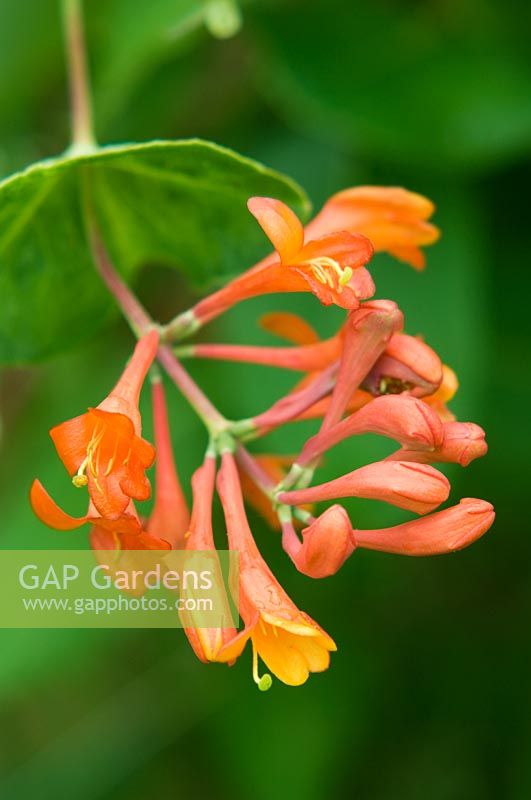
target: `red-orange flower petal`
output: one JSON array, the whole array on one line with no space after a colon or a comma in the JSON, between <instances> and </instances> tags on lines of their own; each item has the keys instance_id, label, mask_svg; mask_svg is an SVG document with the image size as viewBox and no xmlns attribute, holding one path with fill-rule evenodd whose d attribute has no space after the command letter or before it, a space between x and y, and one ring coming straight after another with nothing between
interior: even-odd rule
<instances>
[{"instance_id":1,"label":"red-orange flower petal","mask_svg":"<svg viewBox=\"0 0 531 800\"><path fill-rule=\"evenodd\" d=\"M154 382L152 386L152 400L156 450L157 451L155 488L155 502L147 524L148 532L171 543L173 549L178 549L184 546L184 538L189 526L190 514L179 479L174 457L168 418L164 387L160 380Z\"/></svg>"},{"instance_id":2,"label":"red-orange flower petal","mask_svg":"<svg viewBox=\"0 0 531 800\"><path fill-rule=\"evenodd\" d=\"M307 235L314 237L336 230L344 230L362 233L371 240L376 251L386 251L417 269L424 269L425 259L420 247L434 243L439 237L439 231L434 225L427 221L434 211L434 206L427 198L399 187L386 187L362 186L341 191L330 198L321 211L306 228Z\"/></svg>"},{"instance_id":3,"label":"red-orange flower petal","mask_svg":"<svg viewBox=\"0 0 531 800\"><path fill-rule=\"evenodd\" d=\"M259 320L259 325L268 332L299 346L311 345L320 341L320 337L312 326L303 318L299 315L287 312L271 312L261 316Z\"/></svg>"},{"instance_id":4,"label":"red-orange flower petal","mask_svg":"<svg viewBox=\"0 0 531 800\"><path fill-rule=\"evenodd\" d=\"M253 197L248 200L247 206L250 212L257 220L278 253L283 263L288 263L302 249L304 238L304 229L298 218L291 209L279 200L265 197Z\"/></svg>"},{"instance_id":5,"label":"red-orange flower petal","mask_svg":"<svg viewBox=\"0 0 531 800\"><path fill-rule=\"evenodd\" d=\"M215 551L215 546L212 525L212 507L216 468L215 458L207 457L202 466L197 469L192 478L193 506L190 528L186 542L186 550ZM197 627L196 619L203 620L191 611L181 612L181 618L186 635L197 657L204 663L218 660L218 654L224 645L232 644L237 636L235 627ZM212 567L216 572L213 589L218 595L216 606L223 609L227 600L219 562L213 562ZM231 665L239 653L236 655L223 660Z\"/></svg>"},{"instance_id":6,"label":"red-orange flower petal","mask_svg":"<svg viewBox=\"0 0 531 800\"><path fill-rule=\"evenodd\" d=\"M263 560L254 541L246 518L236 466L231 455L225 452L218 480L218 488L224 511L230 546L239 552L240 581L239 592L240 613L246 624L244 631L234 640L219 650L216 661L231 661L240 654L247 641L251 638L253 649L253 673L256 681L260 687L262 683L257 670L257 660L258 654L271 672L287 685L301 685L306 681L310 673L325 670L329 664L329 652L336 649L335 643L310 617L299 610L284 591Z\"/></svg>"},{"instance_id":7,"label":"red-orange flower petal","mask_svg":"<svg viewBox=\"0 0 531 800\"><path fill-rule=\"evenodd\" d=\"M30 490L30 502L33 510L37 517L46 525L54 529L64 531L73 530L81 526L86 523L88 518L86 515L78 518L72 516L63 511L50 496L39 480L34 480Z\"/></svg>"},{"instance_id":8,"label":"red-orange flower petal","mask_svg":"<svg viewBox=\"0 0 531 800\"><path fill-rule=\"evenodd\" d=\"M316 579L330 576L336 573L355 549L356 544L351 523L346 511L341 506L336 504L328 508L307 527L302 532L303 542L296 545L295 551L291 552L284 546L298 570L302 573ZM290 535L292 542L294 535Z\"/></svg>"},{"instance_id":9,"label":"red-orange flower petal","mask_svg":"<svg viewBox=\"0 0 531 800\"><path fill-rule=\"evenodd\" d=\"M118 516L126 509L130 499L145 500L150 497L150 485L144 471L153 464L156 452L150 444L136 435L133 422L129 417L97 408L51 429L50 434L59 455L72 478L77 474L86 475L90 496L100 514L107 517Z\"/></svg>"}]
</instances>

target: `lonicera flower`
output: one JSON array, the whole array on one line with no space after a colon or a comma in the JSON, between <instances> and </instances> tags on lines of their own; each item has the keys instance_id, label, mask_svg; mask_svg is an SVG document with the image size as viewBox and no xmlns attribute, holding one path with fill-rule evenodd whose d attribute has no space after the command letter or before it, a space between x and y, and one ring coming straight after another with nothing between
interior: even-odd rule
<instances>
[{"instance_id":1,"label":"lonicera flower","mask_svg":"<svg viewBox=\"0 0 531 800\"><path fill-rule=\"evenodd\" d=\"M320 578L334 574L357 547L395 554L414 556L431 556L453 552L467 547L487 532L494 522L495 513L491 504L481 499L463 498L459 504L418 519L384 529L366 530L353 529L347 514L341 506L335 505L329 508L306 529L302 531L303 543L299 541L293 529L289 529L283 545L298 570L311 577Z\"/></svg>"},{"instance_id":2,"label":"lonicera flower","mask_svg":"<svg viewBox=\"0 0 531 800\"><path fill-rule=\"evenodd\" d=\"M190 521L190 513L180 483L173 453L163 382L159 379L155 379L152 384L152 398L155 445L157 454L155 468L155 499L152 511L147 522L147 530L157 537L164 539L170 543L173 549L183 548Z\"/></svg>"},{"instance_id":3,"label":"lonicera flower","mask_svg":"<svg viewBox=\"0 0 531 800\"><path fill-rule=\"evenodd\" d=\"M319 502L325 500L348 497L353 497L380 500L395 506L421 514L432 511L448 498L450 490L450 484L444 475L429 465L399 461L382 461L369 464L328 482L308 488L285 492L279 495L279 502L295 505L308 502Z\"/></svg>"},{"instance_id":4,"label":"lonicera flower","mask_svg":"<svg viewBox=\"0 0 531 800\"><path fill-rule=\"evenodd\" d=\"M253 651L253 676L260 689L269 688L270 682L267 675L258 676L258 656L262 659L270 671L287 685L302 685L307 679L310 672L319 672L328 669L330 652L336 649L334 642L310 617L298 609L282 588L262 558L255 543L247 521L237 470L232 456L225 452L218 478L218 491L222 501L230 547L239 552L239 596L240 612L246 627L230 642L220 650L216 660L228 662L238 657L250 638Z\"/></svg>"},{"instance_id":5,"label":"lonicera flower","mask_svg":"<svg viewBox=\"0 0 531 800\"><path fill-rule=\"evenodd\" d=\"M259 294L283 291L313 291L324 304L334 303L345 308L357 307L356 299L370 298L374 292L373 280L363 266L371 257L370 250L363 253L362 236L367 238L376 252L385 251L419 269L424 269L425 259L420 247L434 243L440 236L439 230L428 220L434 210L433 204L425 197L398 187L369 187L347 189L332 196L313 220L304 229L294 214L280 201L267 198L251 198L249 206L270 239L280 259L269 255L230 284L199 303L174 326L168 328L168 336L181 331L181 324L193 330L227 310L236 302ZM345 259L346 232L356 236L360 247L352 263ZM349 283L351 290L339 292L348 268L355 271ZM282 265L292 269L282 272L277 268Z\"/></svg>"},{"instance_id":6,"label":"lonicera flower","mask_svg":"<svg viewBox=\"0 0 531 800\"><path fill-rule=\"evenodd\" d=\"M397 332L391 336L384 351L361 383L359 388L354 390L345 406L345 411L351 414L368 404L373 398L389 394L404 394L421 398L432 409L436 411L441 420L455 419L444 404L454 395L457 385L454 373L448 367L444 367L436 353L425 343L416 337ZM321 418L329 414L332 401L330 396L325 396L300 414L296 420ZM299 391L315 379L315 372L307 376L294 390Z\"/></svg>"},{"instance_id":7,"label":"lonicera flower","mask_svg":"<svg viewBox=\"0 0 531 800\"><path fill-rule=\"evenodd\" d=\"M492 505L482 499L464 498L455 506L418 519L389 528L369 531L355 530L354 535L359 547L402 555L423 556L447 553L465 548L482 536L493 525L495 514Z\"/></svg>"},{"instance_id":8,"label":"lonicera flower","mask_svg":"<svg viewBox=\"0 0 531 800\"><path fill-rule=\"evenodd\" d=\"M269 198L253 197L248 202L248 208L255 217L275 248L277 256L265 260L195 306L194 313L196 320L206 321L240 301L259 295L282 292L312 292L325 305L335 304L346 309L357 308L361 300L372 296L375 290L371 275L363 268L373 255L372 245L365 236L344 231L330 232L325 236L305 241L304 228L295 214L281 201Z\"/></svg>"},{"instance_id":9,"label":"lonicera flower","mask_svg":"<svg viewBox=\"0 0 531 800\"><path fill-rule=\"evenodd\" d=\"M362 233L370 239L376 252L385 251L417 269L424 269L425 259L420 247L436 242L440 234L438 229L428 221L434 211L434 205L425 197L398 187L361 186L344 190L332 196L319 213L306 228L307 236L323 236L335 230L344 230Z\"/></svg>"},{"instance_id":10,"label":"lonicera flower","mask_svg":"<svg viewBox=\"0 0 531 800\"><path fill-rule=\"evenodd\" d=\"M342 345L342 332L328 339L320 340L309 324L296 314L280 312L264 315L259 322L264 329L296 345L291 347L240 345L199 343L185 347L185 355L201 358L259 364L305 372L320 371L339 359Z\"/></svg>"},{"instance_id":11,"label":"lonicera flower","mask_svg":"<svg viewBox=\"0 0 531 800\"><path fill-rule=\"evenodd\" d=\"M192 478L193 500L192 518L186 540L186 550L215 551L215 547L212 526L212 506L216 469L215 458L207 457L202 466L197 469ZM205 663L217 660L221 647L234 639L238 633L232 626L211 628L195 625L195 616L193 612L187 611L180 613L186 635L197 657ZM221 574L218 570L217 579L214 583L212 591L225 592ZM220 608L225 606L220 602ZM234 658L228 662L232 663Z\"/></svg>"},{"instance_id":12,"label":"lonicera flower","mask_svg":"<svg viewBox=\"0 0 531 800\"><path fill-rule=\"evenodd\" d=\"M109 519L118 519L127 509L131 499L142 501L150 497L150 484L144 472L154 463L155 451L151 444L141 438L141 421L138 406L140 391L148 370L156 355L158 344L158 333L152 331L139 340L130 361L113 390L96 408L91 408L84 414L63 423L51 429L50 434L59 455L76 487L88 486L90 499L98 514Z\"/></svg>"},{"instance_id":13,"label":"lonicera flower","mask_svg":"<svg viewBox=\"0 0 531 800\"><path fill-rule=\"evenodd\" d=\"M342 360L343 378L338 378L336 383L344 385L334 391L335 401L329 394L305 408L294 418L298 420L337 416L340 405L349 413L353 413L374 398L384 394L405 393L422 398L444 419L454 419L444 404L451 398L457 386L455 375L448 367L444 367L435 351L419 338L399 332L389 333L389 328L401 326L401 315L395 304L388 301L369 301L353 312L335 335L322 341L308 323L297 315L283 312L266 315L259 321L262 327L296 345L291 347L209 344L200 343L186 348L185 354L197 357L259 364L306 372L305 378L291 390L290 396L306 388L326 369ZM346 350L350 351L354 364L350 365ZM290 406L296 398L291 397L289 401ZM385 348L378 358L381 347ZM372 365L367 373L367 364Z\"/></svg>"},{"instance_id":14,"label":"lonicera flower","mask_svg":"<svg viewBox=\"0 0 531 800\"><path fill-rule=\"evenodd\" d=\"M182 546L189 521L189 513L178 477L172 451L164 388L159 378L152 382L152 396L154 435L157 455L156 466L155 499L153 509L146 523L139 519L131 501L130 508L134 513L127 526L120 527L126 520L99 520L94 522L89 535L90 543L100 564L104 565L111 575L124 571L132 575L134 571L145 569L145 561L137 555L136 550L157 550L176 549ZM132 581L133 586L124 590L135 596L141 596L147 590L144 581ZM113 552L111 557L105 555L104 551Z\"/></svg>"},{"instance_id":15,"label":"lonicera flower","mask_svg":"<svg viewBox=\"0 0 531 800\"><path fill-rule=\"evenodd\" d=\"M375 398L354 413L321 434L320 433L308 440L298 461L300 466L304 466L346 438L364 433L375 433L393 439L409 449L433 451L442 444L444 433L443 425L436 413L420 399L404 395L385 395Z\"/></svg>"}]
</instances>

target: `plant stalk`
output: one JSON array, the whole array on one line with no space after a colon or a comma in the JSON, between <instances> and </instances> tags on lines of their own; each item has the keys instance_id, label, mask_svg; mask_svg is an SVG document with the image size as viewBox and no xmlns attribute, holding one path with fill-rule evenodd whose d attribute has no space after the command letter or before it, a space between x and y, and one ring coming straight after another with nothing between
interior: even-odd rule
<instances>
[{"instance_id":1,"label":"plant stalk","mask_svg":"<svg viewBox=\"0 0 531 800\"><path fill-rule=\"evenodd\" d=\"M69 152L78 154L90 152L96 148L96 142L93 129L92 106L89 77L88 73L81 0L62 0L63 22L70 94L71 132L71 144Z\"/></svg>"}]
</instances>

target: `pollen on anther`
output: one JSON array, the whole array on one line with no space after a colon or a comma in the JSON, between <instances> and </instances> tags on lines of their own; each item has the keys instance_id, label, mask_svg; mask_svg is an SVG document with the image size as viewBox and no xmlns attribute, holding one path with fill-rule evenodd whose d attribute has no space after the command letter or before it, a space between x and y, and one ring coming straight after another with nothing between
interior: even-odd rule
<instances>
[{"instance_id":1,"label":"pollen on anther","mask_svg":"<svg viewBox=\"0 0 531 800\"><path fill-rule=\"evenodd\" d=\"M81 488L87 486L88 482L88 477L84 474L77 474L72 477L72 484L77 488Z\"/></svg>"}]
</instances>

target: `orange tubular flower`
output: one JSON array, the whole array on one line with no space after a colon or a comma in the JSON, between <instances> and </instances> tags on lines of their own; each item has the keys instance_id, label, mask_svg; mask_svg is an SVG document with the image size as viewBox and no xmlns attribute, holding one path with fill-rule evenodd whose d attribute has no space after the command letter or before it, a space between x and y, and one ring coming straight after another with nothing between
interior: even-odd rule
<instances>
[{"instance_id":1,"label":"orange tubular flower","mask_svg":"<svg viewBox=\"0 0 531 800\"><path fill-rule=\"evenodd\" d=\"M271 333L296 345L291 347L212 344L197 343L186 348L187 354L200 358L232 361L257 364L305 372L320 371L340 358L342 343L342 331L327 340L320 340L314 329L298 315L285 312L274 312L264 315L259 321L260 326Z\"/></svg>"},{"instance_id":2,"label":"orange tubular flower","mask_svg":"<svg viewBox=\"0 0 531 800\"><path fill-rule=\"evenodd\" d=\"M331 507L302 532L303 544L299 541L292 527L284 531L283 546L299 571L313 578L321 578L335 573L352 553L356 547L409 556L430 556L449 553L467 547L487 532L494 522L495 513L491 504L479 499L465 498L457 505L421 518L385 529L365 530L352 529L348 516L342 507L337 505Z\"/></svg>"},{"instance_id":3,"label":"orange tubular flower","mask_svg":"<svg viewBox=\"0 0 531 800\"><path fill-rule=\"evenodd\" d=\"M306 442L298 462L300 466L304 466L346 438L364 433L375 433L393 439L409 450L422 450L433 452L442 445L444 436L443 425L436 413L420 400L404 395L385 395L375 398L355 412L323 433L319 433Z\"/></svg>"},{"instance_id":4,"label":"orange tubular flower","mask_svg":"<svg viewBox=\"0 0 531 800\"><path fill-rule=\"evenodd\" d=\"M154 461L155 451L151 444L141 438L141 421L138 406L140 391L147 372L155 357L158 345L158 333L152 331L139 340L129 363L116 386L97 408L92 408L82 415L67 421L51 429L50 434L59 456L72 478L72 483L77 487L88 486L90 498L98 514L109 519L118 519L127 509L131 499L142 501L150 497L150 484L144 472Z\"/></svg>"},{"instance_id":5,"label":"orange tubular flower","mask_svg":"<svg viewBox=\"0 0 531 800\"><path fill-rule=\"evenodd\" d=\"M248 202L248 207L272 243L277 253L277 258L270 258L245 273L194 307L194 315L197 320L204 321L213 317L240 301L259 295L282 292L313 292L324 305L335 304L345 309L358 308L360 300L373 296L375 289L371 276L363 267L372 258L373 248L369 240L363 235L344 231L328 232L325 236L305 242L304 229L296 215L282 202L271 198L253 197Z\"/></svg>"},{"instance_id":6,"label":"orange tubular flower","mask_svg":"<svg viewBox=\"0 0 531 800\"><path fill-rule=\"evenodd\" d=\"M482 536L493 525L495 513L491 504L483 500L471 498L465 498L457 505L431 515L385 529L365 531L355 530L354 533L358 546L369 549L398 554L414 556L424 556L448 553L465 548Z\"/></svg>"},{"instance_id":7,"label":"orange tubular flower","mask_svg":"<svg viewBox=\"0 0 531 800\"><path fill-rule=\"evenodd\" d=\"M440 234L438 229L428 221L434 211L434 205L425 197L398 187L384 187L362 186L341 191L330 198L321 211L306 228L307 235L312 237L323 236L335 230L345 230L363 234L370 239L376 252L384 251L420 270L425 267L425 257L419 247L432 244L438 240Z\"/></svg>"},{"instance_id":8,"label":"orange tubular flower","mask_svg":"<svg viewBox=\"0 0 531 800\"><path fill-rule=\"evenodd\" d=\"M285 492L279 495L280 502L295 505L305 502L314 502L345 497L354 497L381 500L395 506L421 514L432 511L448 498L450 490L450 484L444 475L429 465L398 461L381 461L369 464L331 481L308 488Z\"/></svg>"},{"instance_id":9,"label":"orange tubular flower","mask_svg":"<svg viewBox=\"0 0 531 800\"><path fill-rule=\"evenodd\" d=\"M216 467L214 458L207 457L203 465L197 469L192 478L193 498L193 506L192 517L186 543L186 550L215 551L215 546L212 527L212 506ZM234 627L220 628L194 627L194 616L192 612L182 612L181 617L186 635L197 657L204 663L216 661L221 648L237 636L237 631ZM218 581L219 591L224 591L222 577L218 574ZM235 659L227 659L230 665Z\"/></svg>"},{"instance_id":10,"label":"orange tubular flower","mask_svg":"<svg viewBox=\"0 0 531 800\"><path fill-rule=\"evenodd\" d=\"M312 672L325 671L329 665L330 652L336 649L334 642L309 616L299 610L286 594L262 558L255 543L246 518L237 470L232 456L225 452L218 480L218 489L223 505L230 547L239 551L240 584L239 589L240 612L246 628L220 650L216 660L225 662L232 661L240 655L250 638L253 650L253 676L260 689L268 689L272 681L268 675L258 676L258 656L262 659L270 671L286 684L294 686L303 684Z\"/></svg>"},{"instance_id":11,"label":"orange tubular flower","mask_svg":"<svg viewBox=\"0 0 531 800\"><path fill-rule=\"evenodd\" d=\"M155 380L152 386L152 398L156 453L155 502L147 524L147 530L152 534L169 542L174 550L183 548L190 520L189 510L180 483L173 454L167 411L164 387L160 380Z\"/></svg>"}]
</instances>

